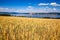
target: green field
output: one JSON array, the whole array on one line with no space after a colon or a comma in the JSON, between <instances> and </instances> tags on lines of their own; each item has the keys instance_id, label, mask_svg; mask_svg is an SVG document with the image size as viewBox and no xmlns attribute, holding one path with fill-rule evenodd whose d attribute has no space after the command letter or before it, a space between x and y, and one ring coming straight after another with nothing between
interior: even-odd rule
<instances>
[{"instance_id":1,"label":"green field","mask_svg":"<svg viewBox=\"0 0 60 40\"><path fill-rule=\"evenodd\" d=\"M60 19L49 19L37 18L33 18L19 17L10 17L6 16L8 17L4 16L0 16L0 40L60 40Z\"/></svg>"}]
</instances>

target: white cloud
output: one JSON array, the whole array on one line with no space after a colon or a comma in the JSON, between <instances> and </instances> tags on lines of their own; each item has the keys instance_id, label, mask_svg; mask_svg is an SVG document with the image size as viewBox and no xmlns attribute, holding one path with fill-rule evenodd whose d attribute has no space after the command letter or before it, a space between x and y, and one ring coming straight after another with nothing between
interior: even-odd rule
<instances>
[{"instance_id":1,"label":"white cloud","mask_svg":"<svg viewBox=\"0 0 60 40\"><path fill-rule=\"evenodd\" d=\"M28 6L27 9L28 10L33 10L33 7L32 6Z\"/></svg>"},{"instance_id":2,"label":"white cloud","mask_svg":"<svg viewBox=\"0 0 60 40\"><path fill-rule=\"evenodd\" d=\"M58 9L54 8L52 9L55 11Z\"/></svg>"},{"instance_id":3,"label":"white cloud","mask_svg":"<svg viewBox=\"0 0 60 40\"><path fill-rule=\"evenodd\" d=\"M49 3L39 3L38 5L40 6L49 5Z\"/></svg>"},{"instance_id":4,"label":"white cloud","mask_svg":"<svg viewBox=\"0 0 60 40\"><path fill-rule=\"evenodd\" d=\"M33 12L34 10L33 6L27 6L26 9L27 12Z\"/></svg>"},{"instance_id":5,"label":"white cloud","mask_svg":"<svg viewBox=\"0 0 60 40\"><path fill-rule=\"evenodd\" d=\"M48 7L40 8L39 7L38 12L42 12L46 13L50 12L59 12L60 10L58 11L58 9L54 7L52 8L51 8L47 6Z\"/></svg>"},{"instance_id":6,"label":"white cloud","mask_svg":"<svg viewBox=\"0 0 60 40\"><path fill-rule=\"evenodd\" d=\"M34 10L32 6L28 6L24 9L17 9L16 12L25 13L29 12L28 13L35 11Z\"/></svg>"},{"instance_id":7,"label":"white cloud","mask_svg":"<svg viewBox=\"0 0 60 40\"><path fill-rule=\"evenodd\" d=\"M0 7L0 12L15 12L16 10L12 8L6 8Z\"/></svg>"},{"instance_id":8,"label":"white cloud","mask_svg":"<svg viewBox=\"0 0 60 40\"><path fill-rule=\"evenodd\" d=\"M31 6L29 6L24 9L20 9L8 8L0 7L0 12L21 12L22 13L33 12L33 7Z\"/></svg>"},{"instance_id":9,"label":"white cloud","mask_svg":"<svg viewBox=\"0 0 60 40\"><path fill-rule=\"evenodd\" d=\"M50 4L50 5L55 6L60 6L60 4L58 4L55 2L51 3Z\"/></svg>"},{"instance_id":10,"label":"white cloud","mask_svg":"<svg viewBox=\"0 0 60 40\"><path fill-rule=\"evenodd\" d=\"M22 9L18 9L20 10L16 10L16 12L23 13L27 13L29 11Z\"/></svg>"},{"instance_id":11,"label":"white cloud","mask_svg":"<svg viewBox=\"0 0 60 40\"><path fill-rule=\"evenodd\" d=\"M2 11L7 12L8 10L8 8L4 8L0 7L0 12L4 12Z\"/></svg>"},{"instance_id":12,"label":"white cloud","mask_svg":"<svg viewBox=\"0 0 60 40\"><path fill-rule=\"evenodd\" d=\"M50 3L39 3L38 6L49 6L47 5L56 6L60 6L60 4L55 3L57 2L54 2Z\"/></svg>"}]
</instances>

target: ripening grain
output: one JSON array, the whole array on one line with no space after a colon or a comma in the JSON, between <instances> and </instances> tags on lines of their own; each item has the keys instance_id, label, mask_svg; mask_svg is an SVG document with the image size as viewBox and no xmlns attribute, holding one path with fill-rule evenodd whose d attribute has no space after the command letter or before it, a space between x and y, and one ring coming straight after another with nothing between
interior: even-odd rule
<instances>
[{"instance_id":1,"label":"ripening grain","mask_svg":"<svg viewBox=\"0 0 60 40\"><path fill-rule=\"evenodd\" d=\"M3 16L5 17L1 16L0 17L0 40L60 40L60 19L43 19L35 18L31 18L17 17L7 17Z\"/></svg>"}]
</instances>

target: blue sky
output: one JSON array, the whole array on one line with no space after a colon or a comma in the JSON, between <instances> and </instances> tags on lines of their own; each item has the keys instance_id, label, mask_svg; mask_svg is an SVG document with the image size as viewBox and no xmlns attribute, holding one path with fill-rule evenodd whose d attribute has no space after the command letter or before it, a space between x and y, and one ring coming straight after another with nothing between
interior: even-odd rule
<instances>
[{"instance_id":1,"label":"blue sky","mask_svg":"<svg viewBox=\"0 0 60 40\"><path fill-rule=\"evenodd\" d=\"M60 12L60 0L0 0L0 12Z\"/></svg>"}]
</instances>

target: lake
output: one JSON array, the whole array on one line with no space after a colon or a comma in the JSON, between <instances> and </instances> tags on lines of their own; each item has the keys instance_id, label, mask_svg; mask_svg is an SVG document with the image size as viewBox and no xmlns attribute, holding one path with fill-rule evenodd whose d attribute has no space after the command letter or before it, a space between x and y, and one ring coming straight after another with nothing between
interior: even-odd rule
<instances>
[{"instance_id":1,"label":"lake","mask_svg":"<svg viewBox=\"0 0 60 40\"><path fill-rule=\"evenodd\" d=\"M12 15L17 16L23 16L28 17L39 18L60 18L60 13L36 13L32 14L28 13L19 13L15 14L17 13L13 14L12 12Z\"/></svg>"},{"instance_id":2,"label":"lake","mask_svg":"<svg viewBox=\"0 0 60 40\"><path fill-rule=\"evenodd\" d=\"M11 12L0 12L0 14L9 14L13 16L17 16L28 17L39 18L60 18L60 13L23 13Z\"/></svg>"}]
</instances>

